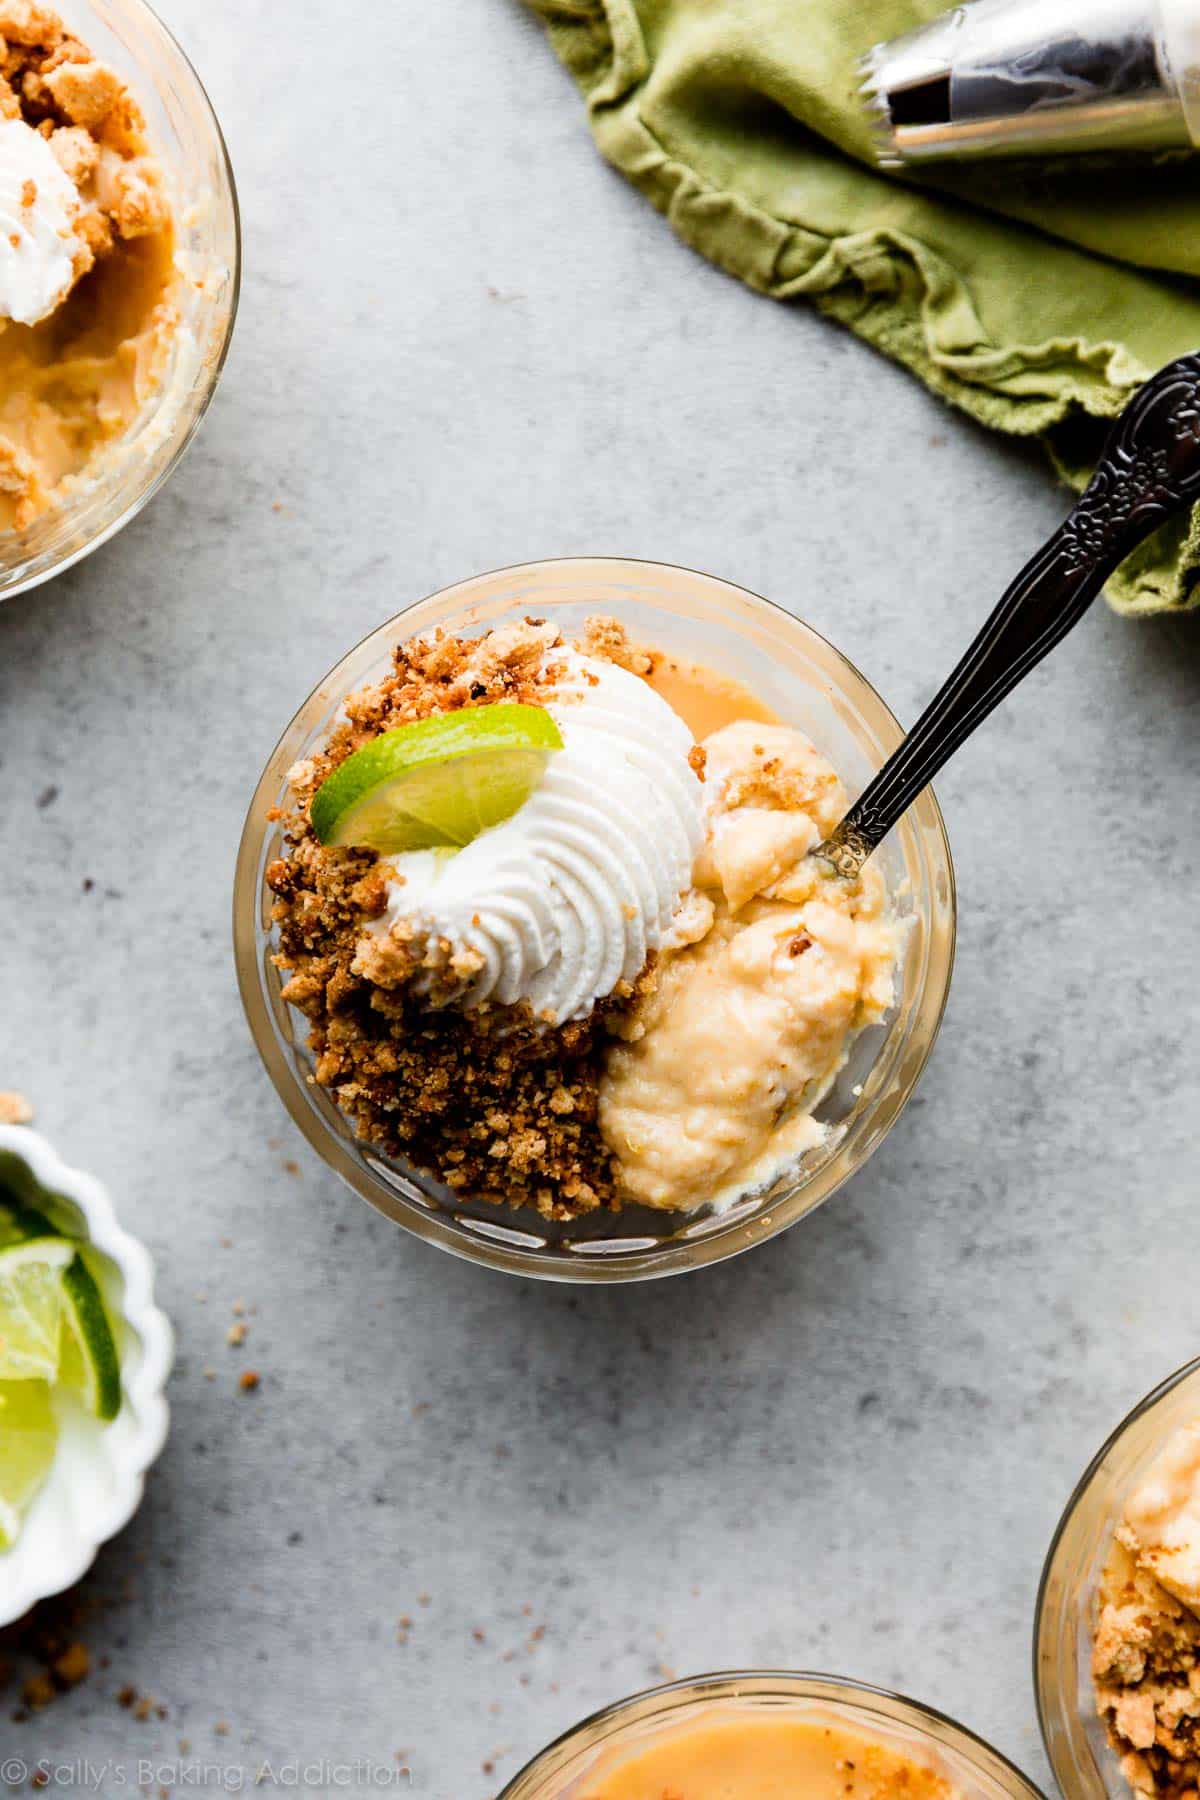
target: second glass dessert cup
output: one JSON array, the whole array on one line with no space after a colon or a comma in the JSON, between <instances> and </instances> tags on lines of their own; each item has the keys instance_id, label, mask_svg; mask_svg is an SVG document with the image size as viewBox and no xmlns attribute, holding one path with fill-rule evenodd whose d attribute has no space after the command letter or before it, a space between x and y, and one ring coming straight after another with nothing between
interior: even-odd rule
<instances>
[{"instance_id":1,"label":"second glass dessert cup","mask_svg":"<svg viewBox=\"0 0 1200 1800\"><path fill-rule=\"evenodd\" d=\"M0 603L37 586L79 562L129 523L172 474L193 438L214 395L230 343L237 312L240 278L240 222L234 179L221 129L202 84L181 48L145 0L54 0L54 6L70 29L126 80L145 116L152 153L163 171L176 222L176 263L180 277L172 296L180 315L160 384L130 429L99 451L91 465L69 479L55 503L25 531L0 533Z\"/></svg>"},{"instance_id":2,"label":"second glass dessert cup","mask_svg":"<svg viewBox=\"0 0 1200 1800\"><path fill-rule=\"evenodd\" d=\"M826 1200L869 1157L902 1111L932 1049L947 996L953 961L955 905L952 865L940 810L926 791L879 852L897 910L909 922L893 1011L883 1024L863 1032L816 1115L831 1127L827 1141L769 1186L718 1215L658 1213L632 1207L618 1215L597 1212L566 1225L450 1196L430 1178L358 1141L328 1094L314 1083L304 1020L280 998L284 979L272 964L271 894L264 873L281 848L281 827L269 815L286 800L286 772L325 739L347 694L384 676L398 641L440 630L471 636L530 615L551 619L571 636L595 613L613 616L626 626L635 641L711 668L742 683L784 721L805 731L839 771L851 793L859 791L901 739L901 729L876 692L838 651L783 609L714 577L666 566L615 559L571 559L522 565L465 581L404 610L352 650L305 702L277 745L253 797L239 852L234 909L235 950L242 996L256 1044L291 1115L329 1166L376 1208L421 1237L476 1262L526 1276L579 1282L644 1280L718 1262L777 1234Z\"/></svg>"}]
</instances>

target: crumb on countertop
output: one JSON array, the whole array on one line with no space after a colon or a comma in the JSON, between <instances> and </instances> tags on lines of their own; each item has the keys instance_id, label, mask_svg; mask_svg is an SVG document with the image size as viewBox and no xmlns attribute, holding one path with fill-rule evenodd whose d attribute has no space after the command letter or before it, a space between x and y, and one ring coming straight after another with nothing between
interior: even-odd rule
<instances>
[{"instance_id":1,"label":"crumb on countertop","mask_svg":"<svg viewBox=\"0 0 1200 1800\"><path fill-rule=\"evenodd\" d=\"M97 1610L97 1601L77 1588L38 1604L20 1620L0 1631L0 1691L16 1685L20 1705L12 1717L17 1722L26 1720L87 1680L93 1665L93 1657L79 1635L80 1629Z\"/></svg>"}]
</instances>

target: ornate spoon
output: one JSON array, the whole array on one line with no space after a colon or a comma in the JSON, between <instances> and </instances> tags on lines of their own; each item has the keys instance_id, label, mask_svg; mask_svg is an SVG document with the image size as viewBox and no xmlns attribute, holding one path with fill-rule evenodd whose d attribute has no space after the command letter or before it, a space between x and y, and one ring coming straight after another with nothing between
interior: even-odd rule
<instances>
[{"instance_id":1,"label":"ornate spoon","mask_svg":"<svg viewBox=\"0 0 1200 1800\"><path fill-rule=\"evenodd\" d=\"M943 765L990 712L1079 620L1122 561L1166 519L1200 498L1200 354L1192 354L1167 365L1141 387L1112 430L1093 477L1066 520L1015 579L955 670L909 733L826 841L814 850L845 876L854 876Z\"/></svg>"}]
</instances>

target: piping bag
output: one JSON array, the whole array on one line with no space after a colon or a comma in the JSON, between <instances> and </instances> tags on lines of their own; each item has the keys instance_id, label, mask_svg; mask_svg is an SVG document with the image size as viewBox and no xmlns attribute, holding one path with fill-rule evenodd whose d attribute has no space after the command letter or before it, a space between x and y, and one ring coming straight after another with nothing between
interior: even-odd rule
<instances>
[{"instance_id":1,"label":"piping bag","mask_svg":"<svg viewBox=\"0 0 1200 1800\"><path fill-rule=\"evenodd\" d=\"M891 167L981 157L1045 158L1084 153L1187 151L1200 146L1200 0L971 0L930 23L871 51L863 62L863 98L872 114L880 163Z\"/></svg>"}]
</instances>

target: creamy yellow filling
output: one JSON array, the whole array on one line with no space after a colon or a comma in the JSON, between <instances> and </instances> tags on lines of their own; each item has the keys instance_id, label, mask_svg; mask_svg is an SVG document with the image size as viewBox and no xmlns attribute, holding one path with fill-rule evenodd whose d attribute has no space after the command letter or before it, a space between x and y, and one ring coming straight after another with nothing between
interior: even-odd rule
<instances>
[{"instance_id":1,"label":"creamy yellow filling","mask_svg":"<svg viewBox=\"0 0 1200 1800\"><path fill-rule=\"evenodd\" d=\"M855 882L838 878L808 852L836 825L847 798L834 770L802 733L784 726L740 720L705 738L708 836L695 872L696 892L681 914L680 935L690 939L660 957L657 990L622 1031L608 1058L600 1095L600 1124L628 1198L653 1208L678 1209L725 1203L771 1176L827 1135L811 1113L842 1067L855 1031L881 1018L891 1003L900 938L880 868L870 862Z\"/></svg>"}]
</instances>

